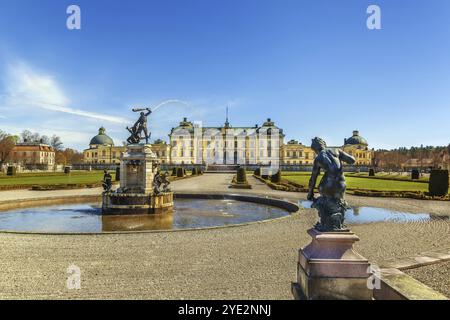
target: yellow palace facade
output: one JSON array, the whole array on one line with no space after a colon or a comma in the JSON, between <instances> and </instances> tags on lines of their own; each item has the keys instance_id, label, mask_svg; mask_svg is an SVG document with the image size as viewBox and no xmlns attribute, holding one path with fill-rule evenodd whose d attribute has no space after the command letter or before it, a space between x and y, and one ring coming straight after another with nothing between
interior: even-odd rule
<instances>
[{"instance_id":1,"label":"yellow palace facade","mask_svg":"<svg viewBox=\"0 0 450 320\"><path fill-rule=\"evenodd\" d=\"M169 144L159 139L152 143L152 149L163 164L239 165L272 165L295 166L312 165L315 157L314 151L310 147L292 139L285 144L283 130L276 126L272 120L268 119L260 125L256 125L252 127L232 127L227 119L223 126L215 127L203 127L198 123L194 123L184 118L177 127L171 129L169 136ZM121 155L125 150L125 146L115 146L113 140L106 133L105 128L101 127L97 135L90 140L89 147L83 151L83 162L87 164L119 164ZM344 140L344 145L339 147L356 158L356 166L372 166L373 151L368 148L367 140L360 136L356 129L350 138Z\"/></svg>"}]
</instances>

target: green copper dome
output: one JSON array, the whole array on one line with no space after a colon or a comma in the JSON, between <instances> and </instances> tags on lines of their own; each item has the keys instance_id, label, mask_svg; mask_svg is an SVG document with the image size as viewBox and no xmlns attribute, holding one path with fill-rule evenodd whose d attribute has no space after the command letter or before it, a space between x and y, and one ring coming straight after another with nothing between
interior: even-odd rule
<instances>
[{"instance_id":1,"label":"green copper dome","mask_svg":"<svg viewBox=\"0 0 450 320\"><path fill-rule=\"evenodd\" d=\"M363 145L367 146L368 145L367 140L359 135L359 131L355 130L354 132L353 130L353 136L347 139L345 139L344 144L347 145Z\"/></svg>"},{"instance_id":2,"label":"green copper dome","mask_svg":"<svg viewBox=\"0 0 450 320\"><path fill-rule=\"evenodd\" d=\"M114 145L114 143L112 139L107 135L105 133L105 129L106 128L102 127L100 128L99 129L99 133L91 139L90 144L91 145Z\"/></svg>"}]
</instances>

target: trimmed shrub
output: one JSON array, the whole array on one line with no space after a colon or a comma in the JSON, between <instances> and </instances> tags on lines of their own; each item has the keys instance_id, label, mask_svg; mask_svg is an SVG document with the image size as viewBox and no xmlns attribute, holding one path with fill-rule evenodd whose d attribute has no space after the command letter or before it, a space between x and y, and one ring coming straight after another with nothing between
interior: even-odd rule
<instances>
[{"instance_id":1,"label":"trimmed shrub","mask_svg":"<svg viewBox=\"0 0 450 320\"><path fill-rule=\"evenodd\" d=\"M120 167L116 167L115 174L115 181L120 181Z\"/></svg>"},{"instance_id":2,"label":"trimmed shrub","mask_svg":"<svg viewBox=\"0 0 450 320\"><path fill-rule=\"evenodd\" d=\"M177 175L177 167L174 167L172 170L172 174L170 175L175 176Z\"/></svg>"},{"instance_id":3,"label":"trimmed shrub","mask_svg":"<svg viewBox=\"0 0 450 320\"><path fill-rule=\"evenodd\" d=\"M375 176L375 172L374 169L371 168L369 171L369 176L371 177Z\"/></svg>"},{"instance_id":4,"label":"trimmed shrub","mask_svg":"<svg viewBox=\"0 0 450 320\"><path fill-rule=\"evenodd\" d=\"M260 176L261 174L261 170L262 169L258 168L254 170L254 175L256 176Z\"/></svg>"},{"instance_id":5,"label":"trimmed shrub","mask_svg":"<svg viewBox=\"0 0 450 320\"><path fill-rule=\"evenodd\" d=\"M244 167L239 167L237 170L236 176L237 178L237 183L247 183L246 175L246 171Z\"/></svg>"},{"instance_id":6,"label":"trimmed shrub","mask_svg":"<svg viewBox=\"0 0 450 320\"><path fill-rule=\"evenodd\" d=\"M176 171L176 176L179 177L184 177L184 173L185 173L183 168L179 167L178 167Z\"/></svg>"},{"instance_id":7,"label":"trimmed shrub","mask_svg":"<svg viewBox=\"0 0 450 320\"><path fill-rule=\"evenodd\" d=\"M274 183L280 183L281 181L281 170L278 170L276 174L272 175L271 176L271 182Z\"/></svg>"},{"instance_id":8,"label":"trimmed shrub","mask_svg":"<svg viewBox=\"0 0 450 320\"><path fill-rule=\"evenodd\" d=\"M443 196L447 195L449 188L449 174L448 170L432 170L430 174L429 185L429 195L432 196Z\"/></svg>"},{"instance_id":9,"label":"trimmed shrub","mask_svg":"<svg viewBox=\"0 0 450 320\"><path fill-rule=\"evenodd\" d=\"M186 176L186 169L184 168L182 169L183 173L183 176Z\"/></svg>"},{"instance_id":10,"label":"trimmed shrub","mask_svg":"<svg viewBox=\"0 0 450 320\"><path fill-rule=\"evenodd\" d=\"M69 166L65 166L64 168L64 172L65 174L69 174L71 172L71 168Z\"/></svg>"},{"instance_id":11,"label":"trimmed shrub","mask_svg":"<svg viewBox=\"0 0 450 320\"><path fill-rule=\"evenodd\" d=\"M16 175L16 167L10 166L8 166L7 169L7 175L10 176Z\"/></svg>"},{"instance_id":12,"label":"trimmed shrub","mask_svg":"<svg viewBox=\"0 0 450 320\"><path fill-rule=\"evenodd\" d=\"M411 172L411 178L412 180L416 180L420 178L420 173L418 169L413 169Z\"/></svg>"}]
</instances>

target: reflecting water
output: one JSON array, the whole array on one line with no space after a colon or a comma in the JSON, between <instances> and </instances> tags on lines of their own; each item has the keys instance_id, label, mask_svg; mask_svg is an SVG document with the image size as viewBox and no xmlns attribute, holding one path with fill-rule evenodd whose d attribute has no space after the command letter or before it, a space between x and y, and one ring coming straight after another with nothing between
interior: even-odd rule
<instances>
[{"instance_id":1,"label":"reflecting water","mask_svg":"<svg viewBox=\"0 0 450 320\"><path fill-rule=\"evenodd\" d=\"M346 212L345 217L345 222L349 224L357 224L375 222L385 221L402 222L421 221L432 220L450 220L450 216L439 216L431 215L427 213L411 213L392 210L383 208L369 207L353 207ZM299 201L299 205L304 208L311 208L312 201Z\"/></svg>"},{"instance_id":2,"label":"reflecting water","mask_svg":"<svg viewBox=\"0 0 450 320\"><path fill-rule=\"evenodd\" d=\"M159 230L194 228L228 225L269 219L288 215L287 211L279 208L260 204L231 200L175 199L173 213L158 215L101 216L101 206L97 203L72 204L30 208L24 208L2 212L0 214L0 230L44 232L77 233L89 233L106 231Z\"/></svg>"}]
</instances>

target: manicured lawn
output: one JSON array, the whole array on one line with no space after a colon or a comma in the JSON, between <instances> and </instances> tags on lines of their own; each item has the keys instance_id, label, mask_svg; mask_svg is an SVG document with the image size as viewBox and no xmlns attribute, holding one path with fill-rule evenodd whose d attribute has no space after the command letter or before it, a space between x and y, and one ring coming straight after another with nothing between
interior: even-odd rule
<instances>
[{"instance_id":1,"label":"manicured lawn","mask_svg":"<svg viewBox=\"0 0 450 320\"><path fill-rule=\"evenodd\" d=\"M428 184L424 183L408 181L386 180L379 179L363 178L351 177L347 176L346 179L347 184L347 188L386 191L421 191L425 192L428 191ZM309 181L310 173L296 173L292 175L289 173L283 173L282 178L289 180L307 187ZM321 182L319 178L317 183Z\"/></svg>"},{"instance_id":2,"label":"manicured lawn","mask_svg":"<svg viewBox=\"0 0 450 320\"><path fill-rule=\"evenodd\" d=\"M10 177L11 176L1 175L0 178L0 185L37 185L60 184L87 184L98 183L102 181L103 177L103 171L99 170L100 171L74 171L69 174L59 173L25 173ZM113 182L115 179L115 175L112 171L111 173L113 177Z\"/></svg>"},{"instance_id":3,"label":"manicured lawn","mask_svg":"<svg viewBox=\"0 0 450 320\"><path fill-rule=\"evenodd\" d=\"M406 174L392 173L390 174L385 172L381 172L376 174L376 178L390 180L412 181L410 173ZM365 173L346 173L346 176L353 177L360 177L364 178L368 177L368 172L363 172ZM427 182L429 181L429 175L424 175L418 179L418 181L422 181Z\"/></svg>"}]
</instances>

